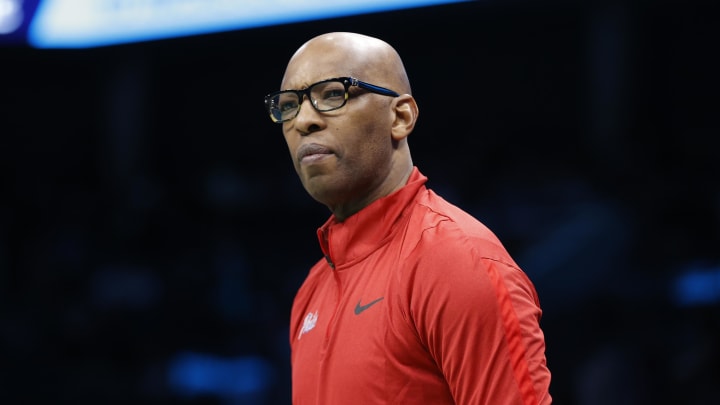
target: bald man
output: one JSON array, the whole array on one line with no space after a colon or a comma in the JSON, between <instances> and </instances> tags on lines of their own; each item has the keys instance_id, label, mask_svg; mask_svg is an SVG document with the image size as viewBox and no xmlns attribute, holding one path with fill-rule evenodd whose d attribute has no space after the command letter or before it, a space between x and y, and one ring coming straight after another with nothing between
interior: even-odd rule
<instances>
[{"instance_id":1,"label":"bald man","mask_svg":"<svg viewBox=\"0 0 720 405\"><path fill-rule=\"evenodd\" d=\"M329 33L314 38L302 45L290 59L279 90L265 97L266 108L272 120L281 125L294 167L305 189L315 200L327 206L333 215L316 232L324 257L314 265L297 294L292 309L290 331L293 404L488 404L550 404L550 374L546 366L544 337L539 325L541 310L534 286L513 260L495 235L484 225L425 186L427 179L413 164L407 140L418 118L418 109L401 58L391 46L379 39L352 33Z\"/></svg>"}]
</instances>

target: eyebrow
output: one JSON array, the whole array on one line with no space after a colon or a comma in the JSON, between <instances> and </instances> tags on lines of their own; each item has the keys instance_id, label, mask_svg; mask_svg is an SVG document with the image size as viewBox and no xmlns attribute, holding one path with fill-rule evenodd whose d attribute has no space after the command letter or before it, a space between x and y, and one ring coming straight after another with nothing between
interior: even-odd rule
<instances>
[{"instance_id":1,"label":"eyebrow","mask_svg":"<svg viewBox=\"0 0 720 405\"><path fill-rule=\"evenodd\" d=\"M303 82L303 86L298 88L299 87L286 87L281 89L280 91L291 90L302 90L306 89L312 85L321 82L328 80L330 80L340 77L338 76L328 76L328 77L314 81L309 83L306 81Z\"/></svg>"}]
</instances>

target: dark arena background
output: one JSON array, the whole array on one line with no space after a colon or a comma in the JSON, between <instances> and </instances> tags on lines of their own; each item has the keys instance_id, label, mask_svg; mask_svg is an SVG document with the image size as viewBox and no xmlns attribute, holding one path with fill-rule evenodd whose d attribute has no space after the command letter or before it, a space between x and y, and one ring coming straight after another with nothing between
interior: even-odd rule
<instances>
[{"instance_id":1,"label":"dark arena background","mask_svg":"<svg viewBox=\"0 0 720 405\"><path fill-rule=\"evenodd\" d=\"M298 46L314 35L331 31L354 31L379 37L394 45L403 57L422 114L410 141L415 164L429 177L429 186L491 227L535 283L543 306L548 361L553 377L551 392L557 404L600 405L651 404L707 405L720 399L720 183L718 76L719 6L713 1L485 1L410 8L91 48L41 49L19 42L0 47L0 153L2 188L0 203L0 403L97 404L290 404L288 321L293 294L320 253L314 233L330 213L307 195L295 175L280 129L264 112L263 95L278 88L287 61Z\"/></svg>"}]
</instances>

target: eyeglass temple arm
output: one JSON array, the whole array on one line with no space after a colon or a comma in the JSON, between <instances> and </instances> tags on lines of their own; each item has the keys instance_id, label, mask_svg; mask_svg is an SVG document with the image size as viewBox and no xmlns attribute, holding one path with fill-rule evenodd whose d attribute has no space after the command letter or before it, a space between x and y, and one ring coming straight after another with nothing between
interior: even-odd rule
<instances>
[{"instance_id":1,"label":"eyeglass temple arm","mask_svg":"<svg viewBox=\"0 0 720 405\"><path fill-rule=\"evenodd\" d=\"M379 86L373 85L369 83L358 80L354 78L350 78L351 84L352 86L356 86L376 93L378 94L396 97L400 96L399 94L389 89Z\"/></svg>"}]
</instances>

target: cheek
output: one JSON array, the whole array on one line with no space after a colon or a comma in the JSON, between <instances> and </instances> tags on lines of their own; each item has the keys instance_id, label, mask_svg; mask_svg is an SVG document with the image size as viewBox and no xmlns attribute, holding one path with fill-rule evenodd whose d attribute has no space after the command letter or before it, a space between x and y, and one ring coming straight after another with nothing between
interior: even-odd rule
<instances>
[{"instance_id":1,"label":"cheek","mask_svg":"<svg viewBox=\"0 0 720 405\"><path fill-rule=\"evenodd\" d=\"M354 134L352 143L348 144L352 152L352 159L357 166L364 166L367 171L382 170L382 167L390 161L392 152L391 136L383 130L383 126L376 123L358 127L358 129Z\"/></svg>"}]
</instances>

